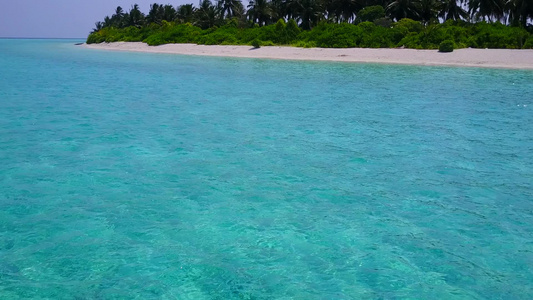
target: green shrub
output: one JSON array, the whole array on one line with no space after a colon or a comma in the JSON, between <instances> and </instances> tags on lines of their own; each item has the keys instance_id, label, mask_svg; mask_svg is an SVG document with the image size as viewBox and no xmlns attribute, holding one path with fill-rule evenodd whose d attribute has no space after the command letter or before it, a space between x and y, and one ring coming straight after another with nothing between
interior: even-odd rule
<instances>
[{"instance_id":1,"label":"green shrub","mask_svg":"<svg viewBox=\"0 0 533 300\"><path fill-rule=\"evenodd\" d=\"M363 32L362 38L358 46L368 48L388 48L393 47L396 45L390 41L392 41L391 34L391 30L380 26L374 26L372 30Z\"/></svg>"},{"instance_id":2,"label":"green shrub","mask_svg":"<svg viewBox=\"0 0 533 300\"><path fill-rule=\"evenodd\" d=\"M98 32L94 32L90 34L89 35L86 41L87 44L100 43L104 42L105 40L105 36L104 38L99 30Z\"/></svg>"},{"instance_id":3,"label":"green shrub","mask_svg":"<svg viewBox=\"0 0 533 300\"><path fill-rule=\"evenodd\" d=\"M210 45L233 44L237 44L236 33L238 29L230 27L223 27L216 30L200 36L195 41L200 44Z\"/></svg>"},{"instance_id":4,"label":"green shrub","mask_svg":"<svg viewBox=\"0 0 533 300\"><path fill-rule=\"evenodd\" d=\"M287 43L288 41L288 39L286 29L286 24L284 20L283 19L279 19L275 24L274 26L275 30L275 37L274 41L278 43Z\"/></svg>"},{"instance_id":5,"label":"green shrub","mask_svg":"<svg viewBox=\"0 0 533 300\"><path fill-rule=\"evenodd\" d=\"M286 29L289 40L293 40L297 38L301 31L296 22L294 19L289 19L287 23L286 24Z\"/></svg>"},{"instance_id":6,"label":"green shrub","mask_svg":"<svg viewBox=\"0 0 533 300\"><path fill-rule=\"evenodd\" d=\"M315 40L318 47L327 48L347 48L356 47L360 41L362 37L362 29L358 26L351 24L346 23L336 24L328 24L324 23L314 28L310 33L309 40Z\"/></svg>"},{"instance_id":7,"label":"green shrub","mask_svg":"<svg viewBox=\"0 0 533 300\"><path fill-rule=\"evenodd\" d=\"M415 32L419 33L419 32L423 31L424 27L421 23L408 18L403 18L394 24L393 27L407 31L405 32Z\"/></svg>"},{"instance_id":8,"label":"green shrub","mask_svg":"<svg viewBox=\"0 0 533 300\"><path fill-rule=\"evenodd\" d=\"M251 44L253 47L253 48L257 49L261 47L261 43L257 38L255 39L251 42Z\"/></svg>"},{"instance_id":9,"label":"green shrub","mask_svg":"<svg viewBox=\"0 0 533 300\"><path fill-rule=\"evenodd\" d=\"M232 18L226 21L226 23L225 27L227 27L238 28L239 26L239 19L235 17Z\"/></svg>"},{"instance_id":10,"label":"green shrub","mask_svg":"<svg viewBox=\"0 0 533 300\"><path fill-rule=\"evenodd\" d=\"M531 35L526 41L523 46L523 49L533 49L533 35Z\"/></svg>"},{"instance_id":11,"label":"green shrub","mask_svg":"<svg viewBox=\"0 0 533 300\"><path fill-rule=\"evenodd\" d=\"M454 42L451 40L446 40L442 42L441 42L439 46L439 52L453 52L454 48Z\"/></svg>"},{"instance_id":12,"label":"green shrub","mask_svg":"<svg viewBox=\"0 0 533 300\"><path fill-rule=\"evenodd\" d=\"M530 35L526 29L504 25L499 22L493 23L480 22L475 25L473 29L473 36L478 47L483 48L499 48L518 49L522 48Z\"/></svg>"},{"instance_id":13,"label":"green shrub","mask_svg":"<svg viewBox=\"0 0 533 300\"><path fill-rule=\"evenodd\" d=\"M420 42L423 49L438 49L441 43L445 40L452 40L453 43L453 37L448 36L446 32L440 24L433 25L429 25L424 31L419 34L420 38Z\"/></svg>"},{"instance_id":14,"label":"green shrub","mask_svg":"<svg viewBox=\"0 0 533 300\"><path fill-rule=\"evenodd\" d=\"M460 26L449 21L446 21L441 27L443 31L445 38L443 39L450 39L454 41L455 45L459 48L472 47L471 39L469 39L470 35L469 30L470 30L469 25L464 26Z\"/></svg>"},{"instance_id":15,"label":"green shrub","mask_svg":"<svg viewBox=\"0 0 533 300\"><path fill-rule=\"evenodd\" d=\"M274 31L270 31L272 26L264 26L262 30L263 32L260 39L264 41L268 40L272 40L274 42L278 44L289 44L294 41L300 32L297 23L291 18L286 24L283 19L279 19L273 26Z\"/></svg>"},{"instance_id":16,"label":"green shrub","mask_svg":"<svg viewBox=\"0 0 533 300\"><path fill-rule=\"evenodd\" d=\"M378 26L380 26L386 28L390 28L392 24L392 20L386 17L382 17L384 18L379 18L373 21L374 24Z\"/></svg>"},{"instance_id":17,"label":"green shrub","mask_svg":"<svg viewBox=\"0 0 533 300\"><path fill-rule=\"evenodd\" d=\"M295 47L308 48L312 48L317 47L316 43L313 41L297 41L294 45Z\"/></svg>"},{"instance_id":18,"label":"green shrub","mask_svg":"<svg viewBox=\"0 0 533 300\"><path fill-rule=\"evenodd\" d=\"M154 34L142 41L146 43L150 46L155 46L165 44L167 43L163 38L161 34Z\"/></svg>"},{"instance_id":19,"label":"green shrub","mask_svg":"<svg viewBox=\"0 0 533 300\"><path fill-rule=\"evenodd\" d=\"M256 39L260 41L274 41L278 44L278 35L274 24L271 25L258 27L254 26L250 28L238 29L235 33L236 37L240 44L251 45L252 41Z\"/></svg>"},{"instance_id":20,"label":"green shrub","mask_svg":"<svg viewBox=\"0 0 533 300\"><path fill-rule=\"evenodd\" d=\"M414 49L422 49L421 43L420 40L420 35L416 33L412 32L410 33L409 33L403 38L398 42L397 46L402 47L404 47Z\"/></svg>"}]
</instances>

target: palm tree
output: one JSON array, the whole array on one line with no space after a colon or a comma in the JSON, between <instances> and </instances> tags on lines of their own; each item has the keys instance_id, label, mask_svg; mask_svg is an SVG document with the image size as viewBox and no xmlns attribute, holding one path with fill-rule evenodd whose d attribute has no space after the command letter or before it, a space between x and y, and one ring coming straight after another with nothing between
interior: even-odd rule
<instances>
[{"instance_id":1,"label":"palm tree","mask_svg":"<svg viewBox=\"0 0 533 300\"><path fill-rule=\"evenodd\" d=\"M91 33L97 32L104 28L104 23L99 21L95 23L95 29L94 27Z\"/></svg>"},{"instance_id":2,"label":"palm tree","mask_svg":"<svg viewBox=\"0 0 533 300\"><path fill-rule=\"evenodd\" d=\"M164 16L164 6L156 3L150 5L150 10L147 16L146 15L146 19L148 23L152 23L161 24L162 21Z\"/></svg>"},{"instance_id":3,"label":"palm tree","mask_svg":"<svg viewBox=\"0 0 533 300\"><path fill-rule=\"evenodd\" d=\"M386 11L390 18L398 21L404 18L410 18L415 20L419 20L418 11L418 0L395 0L386 6Z\"/></svg>"},{"instance_id":4,"label":"palm tree","mask_svg":"<svg viewBox=\"0 0 533 300\"><path fill-rule=\"evenodd\" d=\"M168 22L172 22L177 16L176 11L172 5L166 4L168 5L164 5L162 9L159 10L162 10L162 15L161 13L162 20L164 20Z\"/></svg>"},{"instance_id":5,"label":"palm tree","mask_svg":"<svg viewBox=\"0 0 533 300\"><path fill-rule=\"evenodd\" d=\"M250 0L248 7L248 17L252 22L261 26L269 24L271 22L272 12L270 4L267 0Z\"/></svg>"},{"instance_id":6,"label":"palm tree","mask_svg":"<svg viewBox=\"0 0 533 300\"><path fill-rule=\"evenodd\" d=\"M319 20L323 19L324 15L321 3L317 0L291 0L289 5L291 10L294 14L294 16L300 23L301 29L308 30L317 24Z\"/></svg>"},{"instance_id":7,"label":"palm tree","mask_svg":"<svg viewBox=\"0 0 533 300\"><path fill-rule=\"evenodd\" d=\"M330 6L333 10L337 22L349 22L353 21L356 13L363 8L362 2L359 0L333 0Z\"/></svg>"},{"instance_id":8,"label":"palm tree","mask_svg":"<svg viewBox=\"0 0 533 300\"><path fill-rule=\"evenodd\" d=\"M431 22L437 20L438 16L438 7L439 3L435 0L419 0L417 7L418 11L418 16L422 22L426 25Z\"/></svg>"},{"instance_id":9,"label":"palm tree","mask_svg":"<svg viewBox=\"0 0 533 300\"><path fill-rule=\"evenodd\" d=\"M218 0L217 5L219 10L220 10L222 17L228 18L229 19L235 17L240 17L244 11L244 7L241 1L239 0Z\"/></svg>"},{"instance_id":10,"label":"palm tree","mask_svg":"<svg viewBox=\"0 0 533 300\"><path fill-rule=\"evenodd\" d=\"M111 18L108 16L107 15L104 19L103 26L104 27L102 28L111 27L113 26Z\"/></svg>"},{"instance_id":11,"label":"palm tree","mask_svg":"<svg viewBox=\"0 0 533 300\"><path fill-rule=\"evenodd\" d=\"M336 11L335 6L335 1L337 0L321 0L321 6L323 10L323 17L328 20L332 22L339 22L339 20L336 15L335 12Z\"/></svg>"},{"instance_id":12,"label":"palm tree","mask_svg":"<svg viewBox=\"0 0 533 300\"><path fill-rule=\"evenodd\" d=\"M129 19L128 26L132 26L139 27L143 25L144 21L144 14L139 10L139 6L140 5L136 4L134 5L133 5L129 13Z\"/></svg>"},{"instance_id":13,"label":"palm tree","mask_svg":"<svg viewBox=\"0 0 533 300\"><path fill-rule=\"evenodd\" d=\"M438 17L443 19L446 20L455 20L466 19L468 15L467 13L458 2L457 0L443 0L441 3L438 15Z\"/></svg>"},{"instance_id":14,"label":"palm tree","mask_svg":"<svg viewBox=\"0 0 533 300\"><path fill-rule=\"evenodd\" d=\"M115 15L114 13L111 18L112 26L115 27L119 28L123 27L124 21L124 14L125 16L123 9L119 6L118 6L115 11Z\"/></svg>"},{"instance_id":15,"label":"palm tree","mask_svg":"<svg viewBox=\"0 0 533 300\"><path fill-rule=\"evenodd\" d=\"M210 0L201 0L199 7L195 14L195 20L196 18L195 24L203 29L207 29L213 27L218 23L220 19L219 10L214 6Z\"/></svg>"},{"instance_id":16,"label":"palm tree","mask_svg":"<svg viewBox=\"0 0 533 300\"><path fill-rule=\"evenodd\" d=\"M273 20L285 19L285 18L289 19L289 17L287 17L287 1L285 0L271 0L270 4L272 21Z\"/></svg>"},{"instance_id":17,"label":"palm tree","mask_svg":"<svg viewBox=\"0 0 533 300\"><path fill-rule=\"evenodd\" d=\"M191 23L193 20L196 10L196 8L192 5L194 4L186 4L178 7L177 12L177 18L180 22L185 23Z\"/></svg>"},{"instance_id":18,"label":"palm tree","mask_svg":"<svg viewBox=\"0 0 533 300\"><path fill-rule=\"evenodd\" d=\"M472 16L478 18L482 19L486 19L490 22L492 22L492 18L494 17L498 20L502 19L504 12L504 4L503 0L469 0L468 7L469 5L469 11Z\"/></svg>"},{"instance_id":19,"label":"palm tree","mask_svg":"<svg viewBox=\"0 0 533 300\"><path fill-rule=\"evenodd\" d=\"M509 22L513 25L519 25L526 28L528 18L533 19L533 1L529 0L508 0L505 4L506 9L509 13Z\"/></svg>"}]
</instances>

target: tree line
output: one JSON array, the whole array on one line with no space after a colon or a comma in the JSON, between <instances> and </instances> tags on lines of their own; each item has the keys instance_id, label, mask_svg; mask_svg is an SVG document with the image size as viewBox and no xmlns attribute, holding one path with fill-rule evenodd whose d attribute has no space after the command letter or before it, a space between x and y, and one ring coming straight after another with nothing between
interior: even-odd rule
<instances>
[{"instance_id":1,"label":"tree line","mask_svg":"<svg viewBox=\"0 0 533 300\"><path fill-rule=\"evenodd\" d=\"M124 28L131 26L143 26L151 23L162 24L162 21L181 23L190 23L203 29L224 25L227 20L235 18L242 27L257 25L262 26L273 24L280 19L287 21L293 18L304 31L310 29L321 21L325 21L329 23L351 23L363 21L368 18L379 19L385 23L408 18L426 24L437 23L449 20L463 20L469 22L499 22L510 25L526 27L528 20L533 19L533 0L251 0L246 9L240 0L218 0L215 4L209 0L200 0L198 8L191 4L182 5L175 7L169 4L164 5L155 3L151 5L147 14L143 13L135 3L127 13L122 7L118 6L112 16L106 16L102 22L97 22L94 32L106 27Z\"/></svg>"},{"instance_id":2,"label":"tree line","mask_svg":"<svg viewBox=\"0 0 533 300\"><path fill-rule=\"evenodd\" d=\"M143 13L135 3L128 12L119 6L111 16L106 16L103 21L97 22L86 42L91 43L122 41L142 41L152 45L171 43L225 44L236 44L289 45L307 47L382 47L437 48L442 41L449 40L457 47L522 48L533 48L533 27L527 23L533 18L533 0L331 0L251 0L246 8L240 0L219 0L214 4L209 0L201 0L198 7L188 4L176 6L153 3L147 14Z\"/></svg>"}]
</instances>

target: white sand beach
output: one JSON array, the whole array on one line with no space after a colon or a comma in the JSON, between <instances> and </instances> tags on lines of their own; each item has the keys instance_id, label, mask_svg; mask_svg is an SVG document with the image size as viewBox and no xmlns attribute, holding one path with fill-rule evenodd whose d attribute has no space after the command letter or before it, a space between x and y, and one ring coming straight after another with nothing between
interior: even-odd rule
<instances>
[{"instance_id":1,"label":"white sand beach","mask_svg":"<svg viewBox=\"0 0 533 300\"><path fill-rule=\"evenodd\" d=\"M351 48L345 49L304 48L273 46L267 46L255 49L250 46L223 46L217 45L213 46L189 44L169 44L157 46L152 46L139 42L118 42L109 43L82 45L85 47L94 49L174 54L231 57L297 60L332 61L362 63L404 64L417 65L442 66L484 67L491 68L533 69L533 50L489 49L457 49L450 53L441 53L436 50L388 49Z\"/></svg>"}]
</instances>

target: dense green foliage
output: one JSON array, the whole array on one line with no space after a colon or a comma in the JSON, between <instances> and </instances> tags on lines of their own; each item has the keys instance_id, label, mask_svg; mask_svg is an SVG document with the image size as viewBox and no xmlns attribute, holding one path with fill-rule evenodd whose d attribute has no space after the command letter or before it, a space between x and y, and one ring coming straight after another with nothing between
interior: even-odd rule
<instances>
[{"instance_id":1,"label":"dense green foliage","mask_svg":"<svg viewBox=\"0 0 533 300\"><path fill-rule=\"evenodd\" d=\"M259 49L261 45L259 40L258 39L254 39L251 43L253 47L257 49L258 47Z\"/></svg>"},{"instance_id":2,"label":"dense green foliage","mask_svg":"<svg viewBox=\"0 0 533 300\"><path fill-rule=\"evenodd\" d=\"M509 0L505 6L501 6L499 0L476 0L464 2L470 7L468 13L454 0L419 0L369 1L363 2L340 0L251 0L247 11L239 0L220 0L215 6L208 0L202 0L198 8L190 4L180 6L176 9L171 5L152 4L149 13L144 15L135 4L128 13L119 6L111 17L106 17L103 22L97 22L95 28L88 38L87 43L126 41L141 41L151 45L171 43L193 43L211 45L289 45L303 47L343 48L350 47L403 47L421 49L437 49L443 41L450 41L455 48L469 47L478 48L533 48L533 28L526 23L533 17L533 1Z\"/></svg>"},{"instance_id":3,"label":"dense green foliage","mask_svg":"<svg viewBox=\"0 0 533 300\"><path fill-rule=\"evenodd\" d=\"M439 52L453 52L454 48L454 42L450 40L446 40L442 42L441 42L439 46Z\"/></svg>"},{"instance_id":4,"label":"dense green foliage","mask_svg":"<svg viewBox=\"0 0 533 300\"><path fill-rule=\"evenodd\" d=\"M252 41L256 41L263 45L290 45L304 47L340 48L355 47L382 48L403 47L419 49L437 49L443 41L450 40L459 48L469 47L478 48L509 48L514 49L533 48L533 35L523 28L505 26L499 23L490 24L483 22L475 24L471 24L458 21L448 21L442 24L433 24L425 26L415 21L408 19L403 19L388 28L383 27L370 22L362 22L357 25L346 23L337 24L324 22L320 23L311 30L302 30L297 26L295 21L291 19L286 23L282 20L272 25L248 28L237 28L230 23L225 26L202 29L189 23L183 24L170 23L165 21L160 25L153 24L146 27L104 28L89 35L86 43L94 43L124 41L141 41L151 45L157 45L171 43L192 43L210 45L252 45Z\"/></svg>"}]
</instances>

